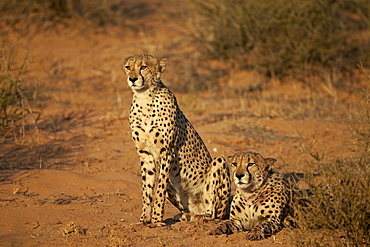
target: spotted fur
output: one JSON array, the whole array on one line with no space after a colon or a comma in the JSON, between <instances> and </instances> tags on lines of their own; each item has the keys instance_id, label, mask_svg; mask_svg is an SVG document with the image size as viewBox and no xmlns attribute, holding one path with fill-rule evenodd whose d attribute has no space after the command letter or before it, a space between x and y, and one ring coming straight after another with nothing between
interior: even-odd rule
<instances>
[{"instance_id":1,"label":"spotted fur","mask_svg":"<svg viewBox=\"0 0 370 247\"><path fill-rule=\"evenodd\" d=\"M258 153L250 152L236 154L230 158L234 181L236 186L236 190L231 205L230 219L222 223L214 230L209 233L213 235L230 234L238 232L247 231L247 240L257 240L264 239L275 234L282 229L284 219L288 214L290 210L290 196L287 184L284 179L280 174L272 172L270 166L274 164L276 160L272 158L265 158Z\"/></svg>"},{"instance_id":2,"label":"spotted fur","mask_svg":"<svg viewBox=\"0 0 370 247\"><path fill-rule=\"evenodd\" d=\"M169 62L165 59L158 60L150 55L137 55L126 58L123 68L127 76L127 82L133 92L133 99L129 119L133 140L141 162L142 190L142 213L139 221L151 226L164 225L163 220L165 197L180 210L180 214L175 216L175 220L192 220L202 218L206 219L225 218L228 213L228 202L230 194L230 186L229 169L225 159L221 157L212 158L201 138L179 108L175 96L161 81L161 75Z\"/></svg>"}]
</instances>

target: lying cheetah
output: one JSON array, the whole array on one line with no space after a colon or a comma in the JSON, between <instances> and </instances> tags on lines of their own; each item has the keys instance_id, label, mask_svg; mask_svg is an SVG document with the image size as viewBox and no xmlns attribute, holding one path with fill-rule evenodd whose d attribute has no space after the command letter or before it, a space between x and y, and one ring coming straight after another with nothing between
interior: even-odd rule
<instances>
[{"instance_id":1,"label":"lying cheetah","mask_svg":"<svg viewBox=\"0 0 370 247\"><path fill-rule=\"evenodd\" d=\"M270 166L274 164L276 160L272 158L264 158L259 153L249 152L239 153L230 157L234 180L236 187L235 194L231 204L230 220L221 223L216 229L208 234L213 235L230 234L243 231L248 231L247 236L247 240L258 240L266 238L276 233L281 230L283 226L282 222L289 212L290 196L288 188L286 183L282 176L271 171Z\"/></svg>"},{"instance_id":2,"label":"lying cheetah","mask_svg":"<svg viewBox=\"0 0 370 247\"><path fill-rule=\"evenodd\" d=\"M224 157L217 157L213 160L201 138L179 108L174 94L161 82L161 75L169 62L165 59L158 60L151 55L136 55L127 57L123 68L127 76L127 81L133 92L133 99L129 117L129 121L132 132L132 137L141 162L142 188L142 213L139 221L151 227L164 225L163 220L165 198L166 194L170 202L182 212L174 218L177 220L192 220L201 218L205 219L226 218L228 213L228 202L230 194L230 182L228 166Z\"/></svg>"}]
</instances>

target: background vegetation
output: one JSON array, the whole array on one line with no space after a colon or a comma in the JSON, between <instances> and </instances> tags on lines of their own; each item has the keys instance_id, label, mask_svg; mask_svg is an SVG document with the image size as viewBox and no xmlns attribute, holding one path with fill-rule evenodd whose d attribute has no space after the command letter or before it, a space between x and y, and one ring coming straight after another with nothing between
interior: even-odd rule
<instances>
[{"instance_id":1,"label":"background vegetation","mask_svg":"<svg viewBox=\"0 0 370 247\"><path fill-rule=\"evenodd\" d=\"M308 186L308 190L313 192L313 196L308 196L307 194L297 193L299 195L295 205L295 221L297 228L293 229L292 236L292 242L298 246L325 246L344 246L370 246L370 92L368 87L364 92L364 97L362 103L362 108L359 114L352 113L350 117L349 126L352 130L354 134L353 141L357 143L357 149L353 151L353 156L345 158L339 157L328 163L323 162L325 150L320 150L314 146L302 151L307 154L312 158L304 160L302 165L306 167L305 176L303 180ZM368 85L370 87L370 75ZM298 203L303 201L307 203Z\"/></svg>"},{"instance_id":2,"label":"background vegetation","mask_svg":"<svg viewBox=\"0 0 370 247\"><path fill-rule=\"evenodd\" d=\"M10 25L16 30L23 32L29 32L28 28L33 24L36 24L39 29L52 27L48 21L53 21L58 23L68 24L63 20L73 18L77 19L82 18L91 21L94 26L103 26L108 24L119 25L123 25L127 15L135 10L127 8L127 5L124 0L111 0L107 1L91 0L80 0L76 1L70 0L19 0L15 1L9 0L2 0L0 3L0 20L2 21L4 26Z\"/></svg>"},{"instance_id":3,"label":"background vegetation","mask_svg":"<svg viewBox=\"0 0 370 247\"><path fill-rule=\"evenodd\" d=\"M33 120L34 124L39 114L34 112L29 105L26 95L29 91L24 87L22 75L25 69L27 62L27 58L24 58L23 62L20 63L16 61L17 54L16 47L3 40L0 40L0 133L13 132L15 138L20 134L23 134L26 126L29 122L25 119L30 116Z\"/></svg>"},{"instance_id":4,"label":"background vegetation","mask_svg":"<svg viewBox=\"0 0 370 247\"><path fill-rule=\"evenodd\" d=\"M292 76L301 79L308 74L321 74L325 71L331 73L345 72L350 73L361 60L367 64L370 58L369 52L370 46L369 41L363 40L362 31L370 31L370 3L366 0L339 0L335 1L329 0L294 0L290 1L280 0L275 1L263 0L259 1L229 0L212 0L208 1L190 0L192 11L188 13L190 25L193 31L194 38L204 54L212 58L234 62L238 68L246 69L253 69L272 77Z\"/></svg>"},{"instance_id":5,"label":"background vegetation","mask_svg":"<svg viewBox=\"0 0 370 247\"><path fill-rule=\"evenodd\" d=\"M239 69L251 69L268 76L282 78L288 76L303 80L309 76L330 77L335 85L341 83L333 78L339 74L344 74L347 78L355 75L354 70L360 62L366 67L370 64L370 42L367 34L370 30L370 3L366 0L294 0L290 1L280 0L275 1L263 0L259 1L243 0L213 0L207 1L189 0L185 2L180 2L193 39L196 43L203 57L226 61L233 64ZM54 27L48 21L68 24L63 20L72 18L89 20L95 26L113 25L124 26L127 18L136 14L140 15L145 4L140 4L132 8L129 1L121 0L100 1L96 0L89 1L85 0L74 1L70 0L37 0L33 1L23 0L2 0L0 4L0 19L3 26L11 25L14 29L24 32L31 25L36 23L38 28ZM194 77L199 77L199 72L195 72Z\"/></svg>"}]
</instances>

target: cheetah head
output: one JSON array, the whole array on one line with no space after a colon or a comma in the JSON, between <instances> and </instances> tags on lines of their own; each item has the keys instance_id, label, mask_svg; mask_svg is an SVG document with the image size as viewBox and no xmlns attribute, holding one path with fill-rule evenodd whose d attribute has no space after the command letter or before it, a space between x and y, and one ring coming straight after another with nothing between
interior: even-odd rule
<instances>
[{"instance_id":1,"label":"cheetah head","mask_svg":"<svg viewBox=\"0 0 370 247\"><path fill-rule=\"evenodd\" d=\"M234 181L237 188L250 193L255 191L259 189L267 177L269 173L270 168L276 161L276 159L270 158L265 158L258 153L250 152L246 152L244 153L239 153L229 157L229 160L231 164L231 169L233 173Z\"/></svg>"},{"instance_id":2,"label":"cheetah head","mask_svg":"<svg viewBox=\"0 0 370 247\"><path fill-rule=\"evenodd\" d=\"M157 59L150 55L135 55L126 58L123 68L126 74L127 78L127 82L130 87L134 91L140 92L145 91L149 88L153 87L160 81L161 73L163 73L169 61L166 59L157 60Z\"/></svg>"}]
</instances>

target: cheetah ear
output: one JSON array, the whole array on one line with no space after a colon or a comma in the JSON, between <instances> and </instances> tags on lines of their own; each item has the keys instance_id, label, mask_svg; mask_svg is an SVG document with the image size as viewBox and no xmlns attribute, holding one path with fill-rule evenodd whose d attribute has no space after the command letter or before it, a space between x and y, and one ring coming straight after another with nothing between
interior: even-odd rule
<instances>
[{"instance_id":1,"label":"cheetah ear","mask_svg":"<svg viewBox=\"0 0 370 247\"><path fill-rule=\"evenodd\" d=\"M130 57L126 57L124 61L124 63L125 65L128 61L129 60L134 57L132 56L128 56Z\"/></svg>"},{"instance_id":2,"label":"cheetah ear","mask_svg":"<svg viewBox=\"0 0 370 247\"><path fill-rule=\"evenodd\" d=\"M232 160L234 156L228 156L227 159L227 160L229 164Z\"/></svg>"},{"instance_id":3,"label":"cheetah ear","mask_svg":"<svg viewBox=\"0 0 370 247\"><path fill-rule=\"evenodd\" d=\"M158 61L158 65L159 65L158 71L159 73L163 73L168 64L168 59L162 59Z\"/></svg>"},{"instance_id":4,"label":"cheetah ear","mask_svg":"<svg viewBox=\"0 0 370 247\"><path fill-rule=\"evenodd\" d=\"M277 160L274 158L265 158L266 164L266 169L267 169L274 165Z\"/></svg>"}]
</instances>

